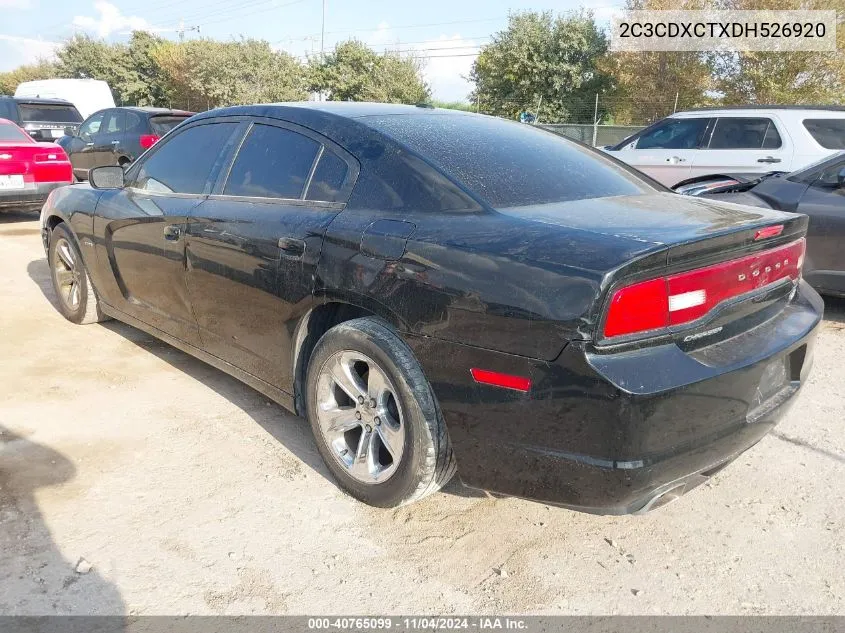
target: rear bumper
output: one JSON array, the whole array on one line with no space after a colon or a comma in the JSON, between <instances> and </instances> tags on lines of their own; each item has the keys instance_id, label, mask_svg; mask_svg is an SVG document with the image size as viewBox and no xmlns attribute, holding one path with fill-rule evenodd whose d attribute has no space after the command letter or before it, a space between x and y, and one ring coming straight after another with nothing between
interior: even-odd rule
<instances>
[{"instance_id":1,"label":"rear bumper","mask_svg":"<svg viewBox=\"0 0 845 633\"><path fill-rule=\"evenodd\" d=\"M623 514L649 510L672 496L685 492L759 441L776 423L794 401L811 368L816 329L824 309L820 297L803 281L795 297L780 316L731 341L733 347L742 347L741 362L733 364L718 354L685 353L673 344L615 354L603 354L586 343L570 343L555 362L547 363L426 338L407 337L422 363L444 413L461 478L466 485L594 513ZM469 374L471 366L531 377L533 386L528 394L475 384Z\"/></svg>"},{"instance_id":2,"label":"rear bumper","mask_svg":"<svg viewBox=\"0 0 845 633\"><path fill-rule=\"evenodd\" d=\"M0 208L12 208L29 209L40 208L48 196L54 189L71 184L70 182L49 182L47 183L26 183L24 189L8 190L0 191Z\"/></svg>"}]
</instances>

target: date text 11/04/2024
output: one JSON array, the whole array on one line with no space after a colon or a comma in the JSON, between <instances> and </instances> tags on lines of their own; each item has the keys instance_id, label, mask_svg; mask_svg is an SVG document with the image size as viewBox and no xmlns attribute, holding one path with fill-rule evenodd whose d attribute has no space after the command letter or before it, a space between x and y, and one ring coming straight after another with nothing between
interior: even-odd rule
<instances>
[{"instance_id":1,"label":"date text 11/04/2024","mask_svg":"<svg viewBox=\"0 0 845 633\"><path fill-rule=\"evenodd\" d=\"M400 618L378 617L326 618L308 618L308 630L335 630L339 631L360 630L424 630L428 631L451 630L527 630L527 624L524 619L511 617L480 616L476 617L409 617Z\"/></svg>"}]
</instances>

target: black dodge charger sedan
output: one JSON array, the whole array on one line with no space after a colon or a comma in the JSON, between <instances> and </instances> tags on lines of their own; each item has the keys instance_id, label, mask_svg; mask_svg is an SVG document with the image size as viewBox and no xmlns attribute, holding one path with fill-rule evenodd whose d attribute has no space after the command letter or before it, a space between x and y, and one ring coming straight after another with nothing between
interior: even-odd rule
<instances>
[{"instance_id":1,"label":"black dodge charger sedan","mask_svg":"<svg viewBox=\"0 0 845 633\"><path fill-rule=\"evenodd\" d=\"M127 170L104 166L91 171L91 183L56 190L42 209L43 236L60 311L76 324L112 317L133 325L231 374L309 420L326 465L346 492L369 504L388 507L414 501L446 484L456 469L465 485L600 513L646 512L692 488L764 437L794 398L812 366L814 334L823 310L821 299L801 278L807 216L678 196L594 150L541 130L491 117L409 106L344 103L239 106L196 115L147 151Z\"/></svg>"}]
</instances>

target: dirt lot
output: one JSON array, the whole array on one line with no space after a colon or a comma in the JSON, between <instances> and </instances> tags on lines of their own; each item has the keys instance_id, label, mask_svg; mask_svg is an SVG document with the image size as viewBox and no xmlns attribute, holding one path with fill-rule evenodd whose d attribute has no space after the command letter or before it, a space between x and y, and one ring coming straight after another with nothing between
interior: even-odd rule
<instances>
[{"instance_id":1,"label":"dirt lot","mask_svg":"<svg viewBox=\"0 0 845 633\"><path fill-rule=\"evenodd\" d=\"M57 313L35 216L0 216L0 525L0 614L472 613L779 614L845 614L845 330L845 303L828 302L828 316L821 330L814 373L798 404L776 431L705 485L677 502L644 517L595 517L515 499L494 499L453 484L422 503L395 511L372 510L339 493L321 463L306 424L234 379L138 331L115 322L83 327L70 324Z\"/></svg>"}]
</instances>

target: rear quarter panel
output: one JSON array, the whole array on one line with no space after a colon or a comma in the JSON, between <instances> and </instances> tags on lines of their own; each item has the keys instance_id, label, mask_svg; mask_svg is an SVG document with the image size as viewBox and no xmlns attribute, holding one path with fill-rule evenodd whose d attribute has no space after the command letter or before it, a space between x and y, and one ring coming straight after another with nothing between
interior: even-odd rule
<instances>
[{"instance_id":1,"label":"rear quarter panel","mask_svg":"<svg viewBox=\"0 0 845 633\"><path fill-rule=\"evenodd\" d=\"M554 360L570 339L582 336L579 332L588 327L606 269L641 253L631 250L631 241L604 236L600 240L586 232L541 224L487 211L472 212L391 214L363 209L346 209L331 223L326 237L318 273L317 293L363 306L391 321L401 331L539 359ZM388 218L414 223L415 229L406 242L403 256L390 261L361 252L362 231L374 220ZM637 245L644 252L654 249L653 245Z\"/></svg>"}]
</instances>

